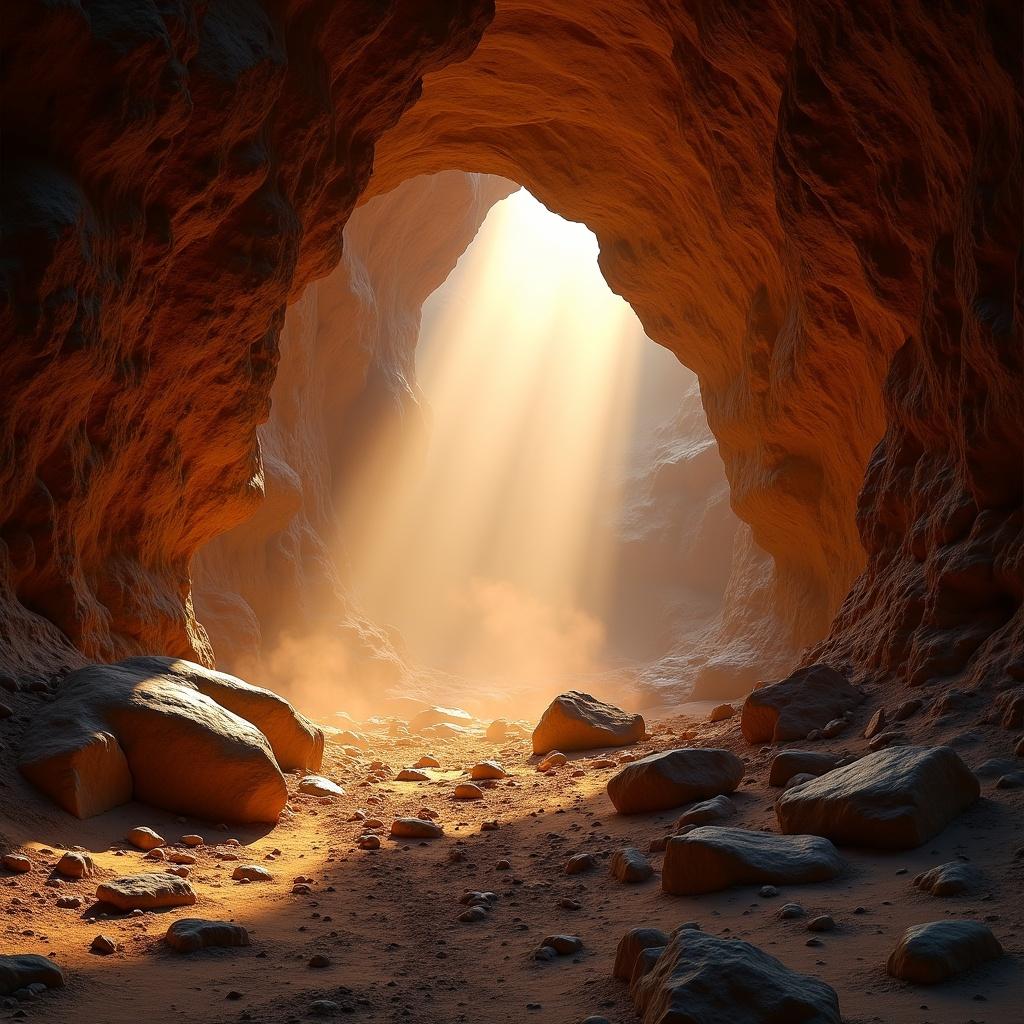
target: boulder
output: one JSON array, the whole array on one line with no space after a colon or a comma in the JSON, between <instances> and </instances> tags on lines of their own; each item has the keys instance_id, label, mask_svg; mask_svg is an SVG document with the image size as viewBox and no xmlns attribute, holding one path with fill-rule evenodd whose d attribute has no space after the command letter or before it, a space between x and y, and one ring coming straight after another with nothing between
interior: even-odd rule
<instances>
[{"instance_id":1,"label":"boulder","mask_svg":"<svg viewBox=\"0 0 1024 1024\"><path fill-rule=\"evenodd\" d=\"M301 793L314 796L331 798L345 795L345 790L332 781L322 776L316 775L307 775L300 780L298 788Z\"/></svg>"},{"instance_id":2,"label":"boulder","mask_svg":"<svg viewBox=\"0 0 1024 1024\"><path fill-rule=\"evenodd\" d=\"M710 797L733 792L743 779L744 763L732 752L722 749L682 748L651 755L626 765L607 783L607 792L617 811L625 814L661 811Z\"/></svg>"},{"instance_id":3,"label":"boulder","mask_svg":"<svg viewBox=\"0 0 1024 1024\"><path fill-rule=\"evenodd\" d=\"M961 861L953 861L933 868L916 876L913 881L914 886L937 897L945 897L963 894L976 887L979 881L979 872L968 864Z\"/></svg>"},{"instance_id":4,"label":"boulder","mask_svg":"<svg viewBox=\"0 0 1024 1024\"><path fill-rule=\"evenodd\" d=\"M96 891L97 902L109 904L121 910L148 909L192 905L197 901L190 882L164 871L146 874L122 877L99 885Z\"/></svg>"},{"instance_id":5,"label":"boulder","mask_svg":"<svg viewBox=\"0 0 1024 1024\"><path fill-rule=\"evenodd\" d=\"M94 870L94 864L90 855L77 852L65 852L61 857L55 867L57 873L69 878L80 879L92 875Z\"/></svg>"},{"instance_id":6,"label":"boulder","mask_svg":"<svg viewBox=\"0 0 1024 1024\"><path fill-rule=\"evenodd\" d=\"M24 776L70 813L85 819L134 798L173 812L218 821L275 822L287 799L287 789L273 746L261 729L238 713L244 710L271 730L286 765L301 761L318 765L322 753L323 733L306 722L276 695L188 662L164 658L133 658L116 664L89 666L67 675L56 699L39 712L26 736L19 765Z\"/></svg>"},{"instance_id":7,"label":"boulder","mask_svg":"<svg viewBox=\"0 0 1024 1024\"><path fill-rule=\"evenodd\" d=\"M967 920L945 920L910 926L903 934L887 963L887 974L900 979L919 984L936 984L985 962L999 958L1004 950L987 925Z\"/></svg>"},{"instance_id":8,"label":"boulder","mask_svg":"<svg viewBox=\"0 0 1024 1024\"><path fill-rule=\"evenodd\" d=\"M403 817L395 819L391 827L390 833L393 838L439 838L444 834L441 826L431 821L420 818Z\"/></svg>"},{"instance_id":9,"label":"boulder","mask_svg":"<svg viewBox=\"0 0 1024 1024\"><path fill-rule=\"evenodd\" d=\"M248 864L250 865L239 865L234 868L231 876L233 880L250 882L272 881L272 874L265 868L259 865Z\"/></svg>"},{"instance_id":10,"label":"boulder","mask_svg":"<svg viewBox=\"0 0 1024 1024\"><path fill-rule=\"evenodd\" d=\"M677 820L675 824L676 830L681 829L689 825L701 825L712 824L736 815L736 806L728 796L720 795L709 800L700 802L687 809Z\"/></svg>"},{"instance_id":11,"label":"boulder","mask_svg":"<svg viewBox=\"0 0 1024 1024\"><path fill-rule=\"evenodd\" d=\"M128 831L125 840L138 849L145 851L149 851L165 845L165 839L148 826L137 826Z\"/></svg>"},{"instance_id":12,"label":"boulder","mask_svg":"<svg viewBox=\"0 0 1024 1024\"><path fill-rule=\"evenodd\" d=\"M442 724L450 724L465 727L470 725L473 720L472 716L463 709L438 706L433 706L420 711L412 717L409 723L409 729L413 732L418 732L430 727Z\"/></svg>"},{"instance_id":13,"label":"boulder","mask_svg":"<svg viewBox=\"0 0 1024 1024\"><path fill-rule=\"evenodd\" d=\"M638 849L627 847L615 851L610 858L609 867L611 874L619 881L625 883L637 883L645 881L653 875L653 868L645 856Z\"/></svg>"},{"instance_id":14,"label":"boulder","mask_svg":"<svg viewBox=\"0 0 1024 1024\"><path fill-rule=\"evenodd\" d=\"M166 943L179 952L190 953L206 948L215 947L246 947L250 945L248 930L242 926L228 922L198 919L179 919L169 927L164 938Z\"/></svg>"},{"instance_id":15,"label":"boulder","mask_svg":"<svg viewBox=\"0 0 1024 1024\"><path fill-rule=\"evenodd\" d=\"M0 955L0 997L10 996L14 992L33 984L40 984L50 987L63 987L65 980L62 970L50 958L35 954L16 954L14 955Z\"/></svg>"},{"instance_id":16,"label":"boulder","mask_svg":"<svg viewBox=\"0 0 1024 1024\"><path fill-rule=\"evenodd\" d=\"M622 980L629 981L632 977L636 962L640 954L646 949L663 949L667 944L670 936L657 929L640 927L631 929L619 941L613 968L613 976Z\"/></svg>"},{"instance_id":17,"label":"boulder","mask_svg":"<svg viewBox=\"0 0 1024 1024\"><path fill-rule=\"evenodd\" d=\"M838 998L834 990L820 979L796 973L759 948L741 940L722 938L684 927L675 931L649 971L631 985L632 996L644 1024L668 1024L674 1022L697 1024L765 1024L769 1022L811 1024L841 1024Z\"/></svg>"},{"instance_id":18,"label":"boulder","mask_svg":"<svg viewBox=\"0 0 1024 1024\"><path fill-rule=\"evenodd\" d=\"M639 741L645 736L645 724L642 716L628 713L589 694L578 691L570 691L557 696L544 712L533 733L533 750L535 754L545 754L553 750L582 750L596 748L625 746Z\"/></svg>"},{"instance_id":19,"label":"boulder","mask_svg":"<svg viewBox=\"0 0 1024 1024\"><path fill-rule=\"evenodd\" d=\"M980 784L956 752L948 747L894 747L881 750L784 793L776 803L776 813L783 833L807 833L827 837L836 843L890 849L905 849L918 846L942 831L949 823L976 800L980 793Z\"/></svg>"},{"instance_id":20,"label":"boulder","mask_svg":"<svg viewBox=\"0 0 1024 1024\"><path fill-rule=\"evenodd\" d=\"M844 863L831 842L815 835L785 836L739 828L704 826L668 840L662 872L662 889L672 895L694 895L722 890L737 885L770 883L777 884L800 884L824 881L837 877L844 870Z\"/></svg>"},{"instance_id":21,"label":"boulder","mask_svg":"<svg viewBox=\"0 0 1024 1024\"><path fill-rule=\"evenodd\" d=\"M750 693L744 702L741 718L741 730L748 743L755 744L804 739L813 731L823 729L832 721L861 702L865 697L858 688L850 684L842 674L825 665L816 664L798 670L784 680L764 685Z\"/></svg>"},{"instance_id":22,"label":"boulder","mask_svg":"<svg viewBox=\"0 0 1024 1024\"><path fill-rule=\"evenodd\" d=\"M793 776L805 774L817 777L835 768L839 760L838 756L828 753L792 749L781 751L772 759L769 769L769 786L785 786Z\"/></svg>"},{"instance_id":23,"label":"boulder","mask_svg":"<svg viewBox=\"0 0 1024 1024\"><path fill-rule=\"evenodd\" d=\"M501 765L496 762L491 760L475 763L470 770L470 778L476 781L483 780L494 780L506 778L507 773Z\"/></svg>"}]
</instances>

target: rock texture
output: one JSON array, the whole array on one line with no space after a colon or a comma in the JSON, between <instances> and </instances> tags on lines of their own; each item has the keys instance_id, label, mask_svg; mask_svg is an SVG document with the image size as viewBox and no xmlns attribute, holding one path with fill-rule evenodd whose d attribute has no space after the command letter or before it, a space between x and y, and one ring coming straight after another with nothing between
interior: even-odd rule
<instances>
[{"instance_id":1,"label":"rock texture","mask_svg":"<svg viewBox=\"0 0 1024 1024\"><path fill-rule=\"evenodd\" d=\"M895 747L870 754L859 760L783 793L775 805L781 829L787 833L808 833L825 836L842 845L900 849L917 847L938 833L980 796L980 785L958 754L950 747Z\"/></svg>"},{"instance_id":2,"label":"rock texture","mask_svg":"<svg viewBox=\"0 0 1024 1024\"><path fill-rule=\"evenodd\" d=\"M189 882L170 873L156 872L142 875L127 876L102 883L97 887L96 898L98 902L105 903L124 911L139 909L143 910L190 905L196 902L195 892Z\"/></svg>"},{"instance_id":3,"label":"rock texture","mask_svg":"<svg viewBox=\"0 0 1024 1024\"><path fill-rule=\"evenodd\" d=\"M913 926L905 931L887 962L887 972L894 977L918 984L936 984L989 960L997 959L1003 952L1001 945L986 925L968 920L946 920Z\"/></svg>"},{"instance_id":4,"label":"rock texture","mask_svg":"<svg viewBox=\"0 0 1024 1024\"><path fill-rule=\"evenodd\" d=\"M735 754L723 749L683 748L650 755L627 765L607 782L607 792L617 812L628 814L665 810L698 800L732 792L740 785L744 771L743 763Z\"/></svg>"},{"instance_id":5,"label":"rock texture","mask_svg":"<svg viewBox=\"0 0 1024 1024\"><path fill-rule=\"evenodd\" d=\"M684 835L669 838L662 873L662 890L675 895L694 895L721 890L736 885L767 883L782 884L800 884L823 881L836 877L843 871L844 864L832 843L815 835L781 836L739 828L702 826Z\"/></svg>"},{"instance_id":6,"label":"rock texture","mask_svg":"<svg viewBox=\"0 0 1024 1024\"><path fill-rule=\"evenodd\" d=\"M164 936L165 942L179 952L188 953L211 947L245 947L250 945L248 930L242 926L228 922L197 919L179 919L170 926Z\"/></svg>"},{"instance_id":7,"label":"rock texture","mask_svg":"<svg viewBox=\"0 0 1024 1024\"><path fill-rule=\"evenodd\" d=\"M288 797L281 767L320 766L324 735L275 694L187 662L158 658L138 658L107 666L92 666L75 671L64 682L59 697L32 722L18 765L25 776L71 814L88 818L134 798L166 809L219 821L275 822ZM269 737L244 716L250 716L268 730Z\"/></svg>"},{"instance_id":8,"label":"rock texture","mask_svg":"<svg viewBox=\"0 0 1024 1024\"><path fill-rule=\"evenodd\" d=\"M649 972L636 983L632 993L644 1024L669 1024L675 1020L689 1024L763 1024L770 1021L802 1022L806 1024L841 1024L838 997L830 986L814 977L798 974L759 948L739 940L721 938L686 928L675 931Z\"/></svg>"},{"instance_id":9,"label":"rock texture","mask_svg":"<svg viewBox=\"0 0 1024 1024\"><path fill-rule=\"evenodd\" d=\"M42 984L48 987L63 987L65 981L63 973L59 966L46 957L35 954L0 955L0 996L8 996L20 989L36 983Z\"/></svg>"},{"instance_id":10,"label":"rock texture","mask_svg":"<svg viewBox=\"0 0 1024 1024\"><path fill-rule=\"evenodd\" d=\"M642 715L628 713L581 691L570 691L556 697L542 715L533 733L532 741L534 754L547 754L554 750L579 750L623 746L638 742L645 734L645 724Z\"/></svg>"}]
</instances>

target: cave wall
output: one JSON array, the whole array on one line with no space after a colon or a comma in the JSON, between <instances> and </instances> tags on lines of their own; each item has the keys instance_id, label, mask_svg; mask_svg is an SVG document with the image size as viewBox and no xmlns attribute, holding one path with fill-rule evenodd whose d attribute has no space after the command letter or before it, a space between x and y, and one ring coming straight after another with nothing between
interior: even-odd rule
<instances>
[{"instance_id":1,"label":"cave wall","mask_svg":"<svg viewBox=\"0 0 1024 1024\"><path fill-rule=\"evenodd\" d=\"M209 640L193 614L188 563L195 550L254 513L266 489L256 427L266 419L286 303L339 262L341 230L358 197L387 193L407 178L453 168L509 177L599 236L605 277L636 309L648 333L695 370L729 478L733 507L775 562L771 591L792 641L815 640L843 605L817 656L914 681L963 673L975 679L1022 672L1021 319L1016 264L1020 241L1021 150L1020 11L1016 3L647 2L502 0L491 27L488 3L127 4L81 7L17 0L6 13L3 94L5 403L0 412L0 660L20 672L147 650L211 660Z\"/></svg>"}]
</instances>

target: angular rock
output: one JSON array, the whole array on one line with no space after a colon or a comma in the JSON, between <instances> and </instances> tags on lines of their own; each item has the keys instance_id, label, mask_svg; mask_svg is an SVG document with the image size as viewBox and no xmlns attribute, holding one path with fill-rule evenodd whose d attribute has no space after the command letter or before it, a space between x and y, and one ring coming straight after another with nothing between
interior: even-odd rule
<instances>
[{"instance_id":1,"label":"angular rock","mask_svg":"<svg viewBox=\"0 0 1024 1024\"><path fill-rule=\"evenodd\" d=\"M90 945L91 950L101 955L109 955L116 952L117 946L116 941L110 937L102 934L98 934L93 939Z\"/></svg>"},{"instance_id":2,"label":"angular rock","mask_svg":"<svg viewBox=\"0 0 1024 1024\"><path fill-rule=\"evenodd\" d=\"M257 727L202 692L195 681L208 672L190 663L162 658L134 658L117 664L90 666L68 674L56 699L41 710L25 739L19 767L23 775L68 812L81 818L93 816L134 798L171 811L218 821L275 822L287 799L287 787L269 741ZM207 688L227 700L242 695L251 702L248 687L239 680L233 686L212 684ZM281 700L264 690L272 703Z\"/></svg>"},{"instance_id":3,"label":"angular rock","mask_svg":"<svg viewBox=\"0 0 1024 1024\"><path fill-rule=\"evenodd\" d=\"M668 841L662 872L662 889L672 895L694 895L722 890L735 885L771 883L776 884L802 884L828 880L838 876L845 866L835 847L826 839L814 835L784 836L738 828L703 826L681 836L674 836Z\"/></svg>"},{"instance_id":4,"label":"angular rock","mask_svg":"<svg viewBox=\"0 0 1024 1024\"><path fill-rule=\"evenodd\" d=\"M533 732L533 750L535 754L545 754L553 750L581 750L597 748L625 746L640 741L645 734L645 724L642 716L628 713L581 691L569 691L556 697L545 711Z\"/></svg>"},{"instance_id":5,"label":"angular rock","mask_svg":"<svg viewBox=\"0 0 1024 1024\"><path fill-rule=\"evenodd\" d=\"M933 868L916 876L913 881L914 886L937 897L945 897L963 894L969 891L978 884L979 875L976 869L961 861L953 861Z\"/></svg>"},{"instance_id":6,"label":"angular rock","mask_svg":"<svg viewBox=\"0 0 1024 1024\"><path fill-rule=\"evenodd\" d=\"M65 982L62 970L50 958L34 954L16 954L14 955L0 955L0 996L8 996L18 990L33 984L41 984L51 988L64 986Z\"/></svg>"},{"instance_id":7,"label":"angular rock","mask_svg":"<svg viewBox=\"0 0 1024 1024\"><path fill-rule=\"evenodd\" d=\"M728 796L720 795L709 800L700 802L687 809L676 821L675 827L678 831L688 825L699 825L712 824L736 815L736 807L734 803Z\"/></svg>"},{"instance_id":8,"label":"angular rock","mask_svg":"<svg viewBox=\"0 0 1024 1024\"><path fill-rule=\"evenodd\" d=\"M126 835L126 841L138 849L148 851L165 845L165 839L148 826L139 826L130 830Z\"/></svg>"},{"instance_id":9,"label":"angular rock","mask_svg":"<svg viewBox=\"0 0 1024 1024\"><path fill-rule=\"evenodd\" d=\"M318 775L307 775L300 780L298 788L301 793L322 797L335 797L345 795L345 790L329 779Z\"/></svg>"},{"instance_id":10,"label":"angular rock","mask_svg":"<svg viewBox=\"0 0 1024 1024\"><path fill-rule=\"evenodd\" d=\"M858 705L865 697L857 687L851 685L842 674L825 665L816 664L798 670L782 681L765 685L753 691L745 700L741 720L741 730L748 743L755 744L804 739L814 730L822 730L831 721Z\"/></svg>"},{"instance_id":11,"label":"angular rock","mask_svg":"<svg viewBox=\"0 0 1024 1024\"><path fill-rule=\"evenodd\" d=\"M197 901L190 882L167 872L157 872L147 874L128 876L102 883L97 887L96 898L98 902L109 904L122 910L145 909L192 905Z\"/></svg>"},{"instance_id":12,"label":"angular rock","mask_svg":"<svg viewBox=\"0 0 1024 1024\"><path fill-rule=\"evenodd\" d=\"M165 942L180 953L191 953L205 948L216 947L246 947L250 945L249 934L245 927L232 923L220 921L197 919L179 919L169 927L164 937Z\"/></svg>"},{"instance_id":13,"label":"angular rock","mask_svg":"<svg viewBox=\"0 0 1024 1024\"><path fill-rule=\"evenodd\" d=\"M680 929L674 932L651 969L631 986L633 998L645 1024L668 1024L676 1021L687 1024L784 1024L841 1024L838 998L834 990L820 979L796 973L756 946L739 940L720 938L695 929Z\"/></svg>"},{"instance_id":14,"label":"angular rock","mask_svg":"<svg viewBox=\"0 0 1024 1024\"><path fill-rule=\"evenodd\" d=\"M820 776L833 769L839 761L838 756L828 753L790 749L782 751L773 757L769 770L769 786L784 786L794 775L805 774Z\"/></svg>"},{"instance_id":15,"label":"angular rock","mask_svg":"<svg viewBox=\"0 0 1024 1024\"><path fill-rule=\"evenodd\" d=\"M681 748L651 755L627 765L607 782L607 792L617 812L627 814L659 811L734 791L743 779L744 763L732 752L721 749Z\"/></svg>"},{"instance_id":16,"label":"angular rock","mask_svg":"<svg viewBox=\"0 0 1024 1024\"><path fill-rule=\"evenodd\" d=\"M631 980L637 959L645 949L663 949L668 942L670 936L657 929L640 927L631 929L619 941L613 968L613 976L624 981Z\"/></svg>"},{"instance_id":17,"label":"angular rock","mask_svg":"<svg viewBox=\"0 0 1024 1024\"><path fill-rule=\"evenodd\" d=\"M977 780L954 750L948 747L898 747L881 750L784 793L776 803L776 813L783 833L807 833L827 837L837 843L891 849L915 848L937 834L977 799L981 791Z\"/></svg>"},{"instance_id":18,"label":"angular rock","mask_svg":"<svg viewBox=\"0 0 1024 1024\"><path fill-rule=\"evenodd\" d=\"M390 833L392 837L403 838L440 838L444 834L441 826L432 821L419 818L404 817L395 819L391 827Z\"/></svg>"},{"instance_id":19,"label":"angular rock","mask_svg":"<svg viewBox=\"0 0 1024 1024\"><path fill-rule=\"evenodd\" d=\"M645 856L638 849L627 847L615 851L610 858L609 867L611 874L619 881L625 883L639 883L645 881L653 875L653 868Z\"/></svg>"},{"instance_id":20,"label":"angular rock","mask_svg":"<svg viewBox=\"0 0 1024 1024\"><path fill-rule=\"evenodd\" d=\"M892 977L919 984L936 984L985 962L1000 957L1004 950L987 925L968 920L945 920L912 926L906 929L887 962L887 971Z\"/></svg>"}]
</instances>

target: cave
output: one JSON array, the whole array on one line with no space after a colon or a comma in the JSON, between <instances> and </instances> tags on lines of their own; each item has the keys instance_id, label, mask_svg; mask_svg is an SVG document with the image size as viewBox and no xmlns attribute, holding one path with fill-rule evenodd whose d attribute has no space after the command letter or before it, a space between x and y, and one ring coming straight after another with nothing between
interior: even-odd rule
<instances>
[{"instance_id":1,"label":"cave","mask_svg":"<svg viewBox=\"0 0 1024 1024\"><path fill-rule=\"evenodd\" d=\"M993 1019L1010 1020L1017 940L998 916L935 901L950 893L1001 903L1016 887L1008 857L1024 791L1024 362L1021 297L1022 27L1019 5L993 0L927 4L501 0L50 4L15 0L4 27L2 254L5 403L0 411L0 850L7 922L0 927L0 1012L115 1022L170 1009L183 1020L209 1020L211 990L229 1019L296 1020L351 1012L369 1021L494 1021L542 1012L550 1020L720 1020L918 1018L926 983L934 1020L962 1020L982 991ZM369 594L369 524L385 516L390 477L417 442L427 355L457 334L429 341L434 308L498 209L519 197L594 236L601 277L663 363L674 412L661 437L675 454L644 476L613 592L639 651L628 685L585 662L553 681L536 708L517 689L425 667L385 616L394 584ZM304 964L289 999L252 970L255 956ZM697 615L677 595L698 578L713 598ZM392 961L415 946L439 954L396 974ZM518 298L493 285L475 300L493 310ZM625 445L625 427L604 436L605 450Z\"/></svg>"}]
</instances>

